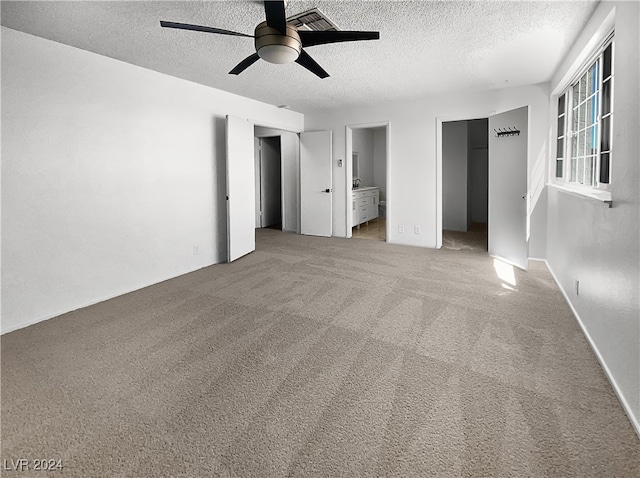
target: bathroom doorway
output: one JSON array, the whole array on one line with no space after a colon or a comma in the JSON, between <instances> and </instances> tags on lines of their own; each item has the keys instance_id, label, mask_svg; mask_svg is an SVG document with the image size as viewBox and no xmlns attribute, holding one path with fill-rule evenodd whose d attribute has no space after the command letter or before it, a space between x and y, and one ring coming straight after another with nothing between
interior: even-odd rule
<instances>
[{"instance_id":1,"label":"bathroom doorway","mask_svg":"<svg viewBox=\"0 0 640 478\"><path fill-rule=\"evenodd\" d=\"M386 241L387 236L388 201L389 197L387 184L388 170L389 135L389 122L346 126L346 132L346 194L346 215L345 220L348 237L381 241Z\"/></svg>"}]
</instances>

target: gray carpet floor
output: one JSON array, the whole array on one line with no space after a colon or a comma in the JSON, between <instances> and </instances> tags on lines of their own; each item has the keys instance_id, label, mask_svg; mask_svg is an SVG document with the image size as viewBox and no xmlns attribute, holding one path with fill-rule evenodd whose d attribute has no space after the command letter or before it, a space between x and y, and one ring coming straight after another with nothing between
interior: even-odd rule
<instances>
[{"instance_id":1,"label":"gray carpet floor","mask_svg":"<svg viewBox=\"0 0 640 478\"><path fill-rule=\"evenodd\" d=\"M472 223L467 232L443 230L442 245L444 249L459 251L461 250L474 251L482 253L486 253L488 249L488 228L486 223Z\"/></svg>"},{"instance_id":2,"label":"gray carpet floor","mask_svg":"<svg viewBox=\"0 0 640 478\"><path fill-rule=\"evenodd\" d=\"M216 265L1 336L2 460L62 459L62 472L5 472L6 476L131 477L419 476L640 477L640 443L568 307L544 265L537 262L529 272L514 270L512 281L499 278L492 258L476 250L430 250L390 245L384 242L306 237L260 229L255 252L231 264Z\"/></svg>"}]
</instances>

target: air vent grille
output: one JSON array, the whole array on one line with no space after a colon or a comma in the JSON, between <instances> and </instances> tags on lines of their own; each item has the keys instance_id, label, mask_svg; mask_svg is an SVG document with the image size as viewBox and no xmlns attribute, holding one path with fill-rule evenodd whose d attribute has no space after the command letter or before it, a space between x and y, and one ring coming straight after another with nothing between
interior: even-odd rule
<instances>
[{"instance_id":1,"label":"air vent grille","mask_svg":"<svg viewBox=\"0 0 640 478\"><path fill-rule=\"evenodd\" d=\"M327 16L317 8L313 8L313 9L300 13L287 18L287 22L294 24L299 30L316 31L339 31L339 29L335 23L326 17Z\"/></svg>"}]
</instances>

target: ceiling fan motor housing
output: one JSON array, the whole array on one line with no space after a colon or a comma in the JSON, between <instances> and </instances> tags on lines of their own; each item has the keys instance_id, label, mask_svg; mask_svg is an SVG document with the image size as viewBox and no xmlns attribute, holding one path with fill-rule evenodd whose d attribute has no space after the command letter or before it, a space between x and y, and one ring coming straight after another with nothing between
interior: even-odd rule
<instances>
[{"instance_id":1,"label":"ceiling fan motor housing","mask_svg":"<svg viewBox=\"0 0 640 478\"><path fill-rule=\"evenodd\" d=\"M255 46L257 54L266 61L277 64L282 64L294 62L299 56L302 49L302 43L295 26L290 23L286 23L286 34L282 34L277 30L268 26L266 21L257 25L255 29Z\"/></svg>"}]
</instances>

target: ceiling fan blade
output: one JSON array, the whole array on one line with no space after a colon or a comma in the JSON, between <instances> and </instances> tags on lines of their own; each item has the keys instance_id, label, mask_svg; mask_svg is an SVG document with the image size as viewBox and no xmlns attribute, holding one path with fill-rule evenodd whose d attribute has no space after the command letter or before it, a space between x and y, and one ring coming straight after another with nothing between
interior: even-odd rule
<instances>
[{"instance_id":1,"label":"ceiling fan blade","mask_svg":"<svg viewBox=\"0 0 640 478\"><path fill-rule=\"evenodd\" d=\"M296 62L310 71L322 79L326 78L330 76L315 60L303 50L302 50Z\"/></svg>"},{"instance_id":2,"label":"ceiling fan blade","mask_svg":"<svg viewBox=\"0 0 640 478\"><path fill-rule=\"evenodd\" d=\"M267 25L283 34L286 34L286 26L285 5L285 1L279 1L265 0L264 5Z\"/></svg>"},{"instance_id":3,"label":"ceiling fan blade","mask_svg":"<svg viewBox=\"0 0 640 478\"><path fill-rule=\"evenodd\" d=\"M303 31L299 30L298 33L301 39L303 47L340 42L358 41L367 40L378 40L380 36L379 32L369 31Z\"/></svg>"},{"instance_id":4,"label":"ceiling fan blade","mask_svg":"<svg viewBox=\"0 0 640 478\"><path fill-rule=\"evenodd\" d=\"M242 61L233 69L228 74L238 75L258 60L259 58L258 54L254 53Z\"/></svg>"},{"instance_id":5,"label":"ceiling fan blade","mask_svg":"<svg viewBox=\"0 0 640 478\"><path fill-rule=\"evenodd\" d=\"M170 28L203 32L221 34L236 36L248 37L253 38L253 35L249 35L245 34L222 29L211 27L203 26L181 23L162 21L160 21L161 26L166 28Z\"/></svg>"}]
</instances>

